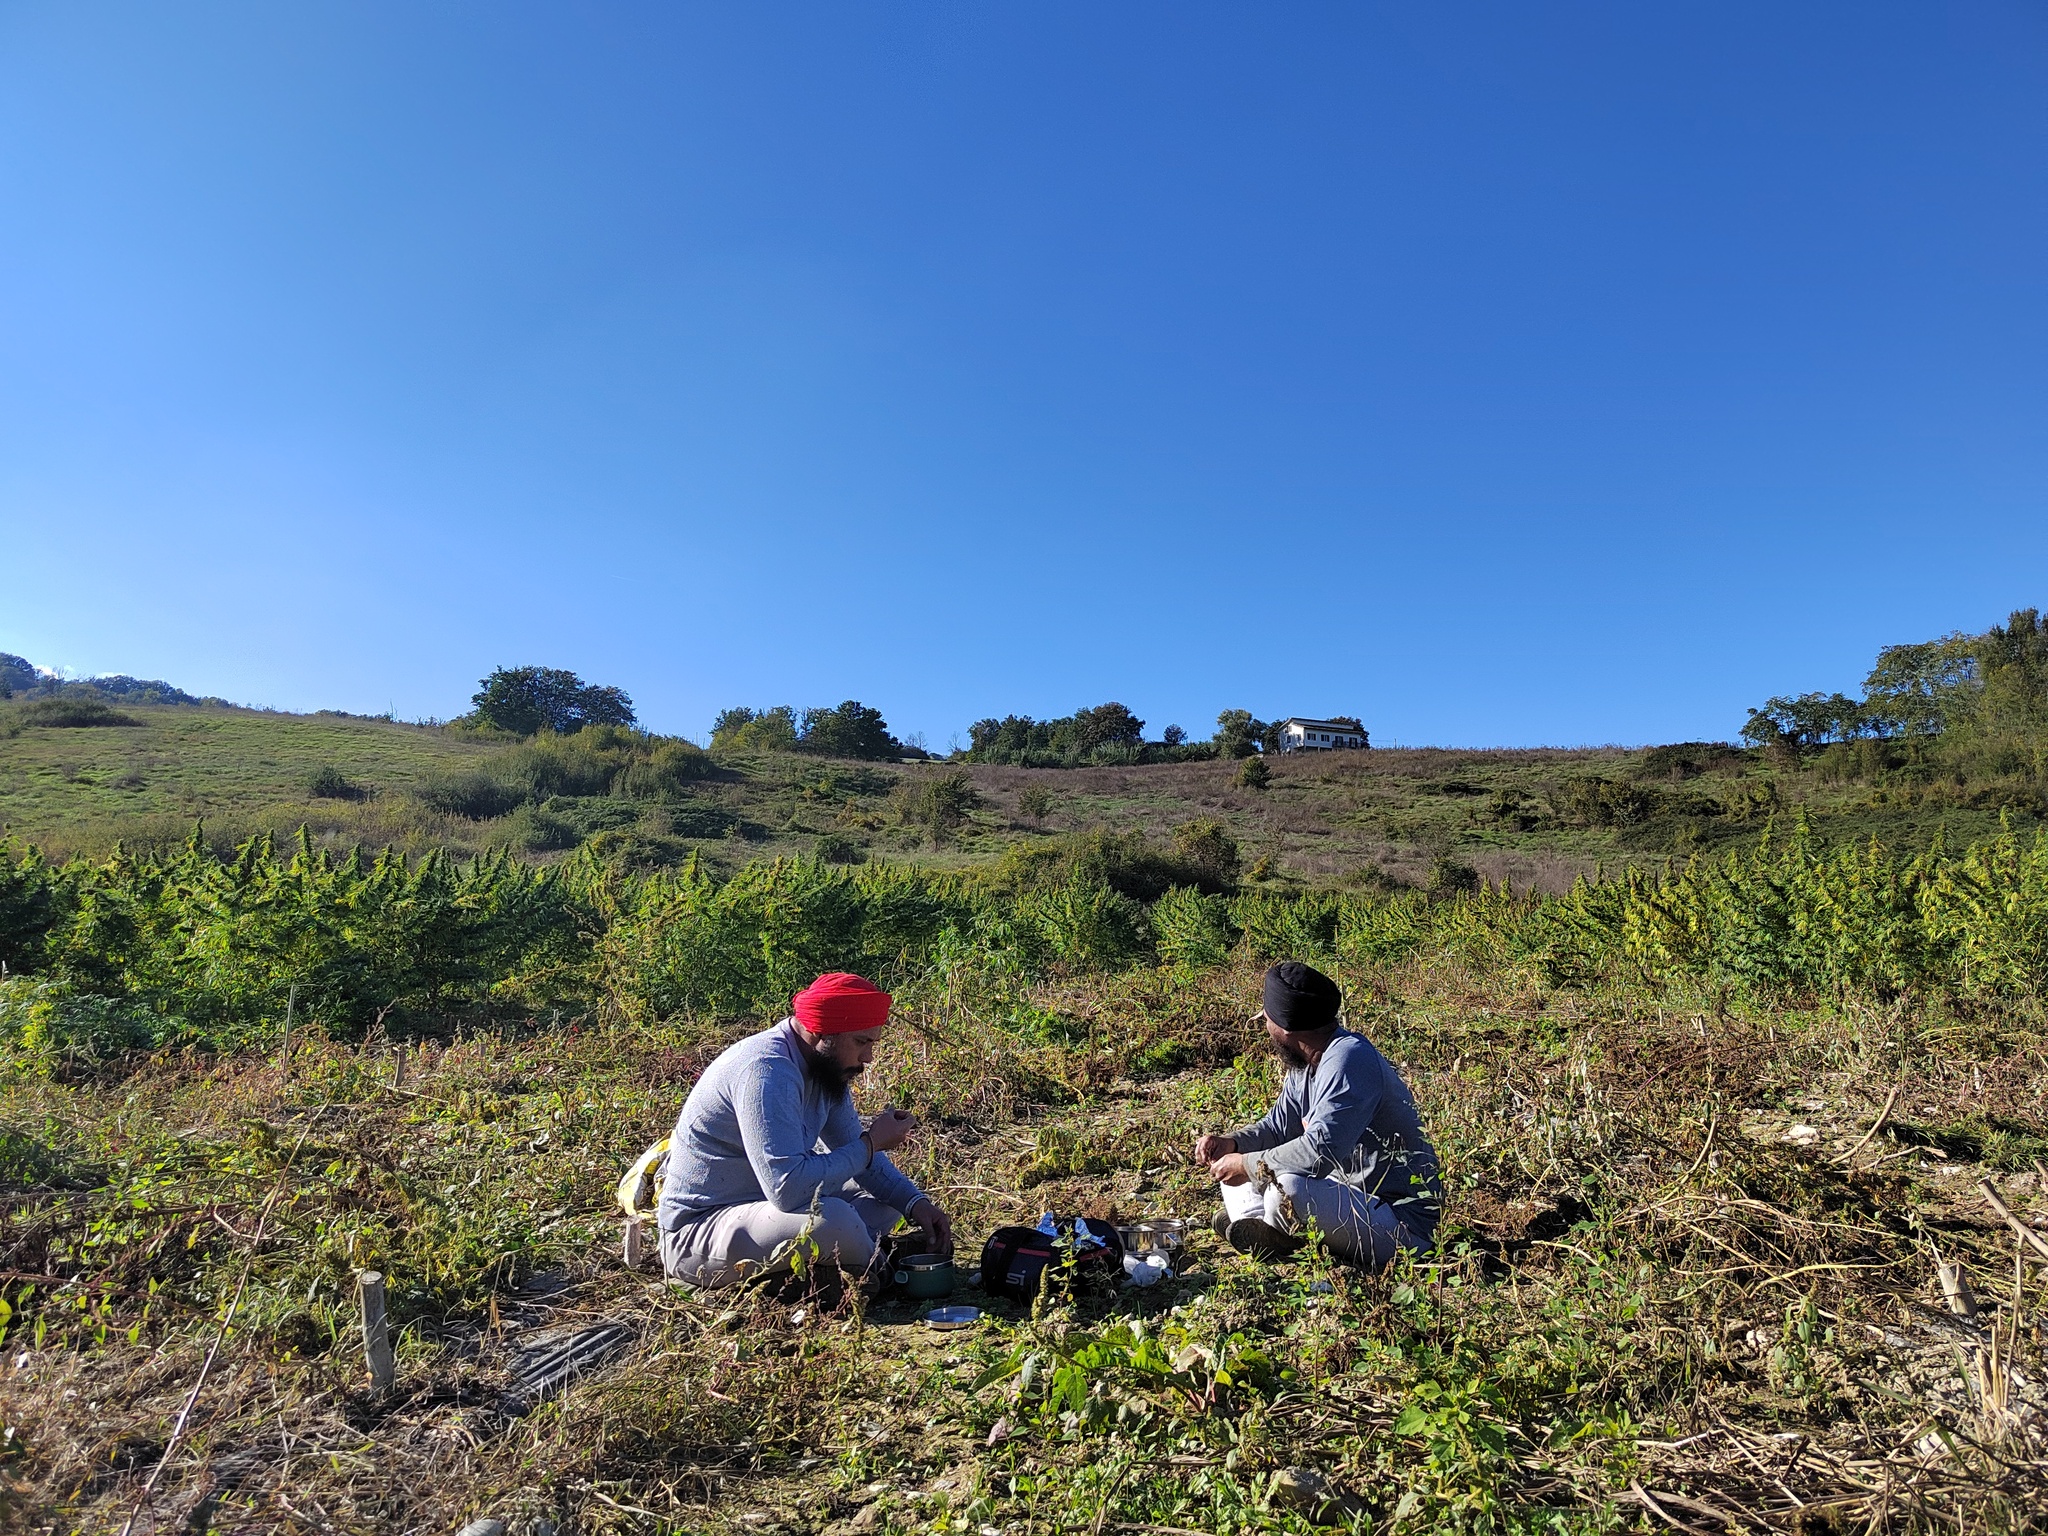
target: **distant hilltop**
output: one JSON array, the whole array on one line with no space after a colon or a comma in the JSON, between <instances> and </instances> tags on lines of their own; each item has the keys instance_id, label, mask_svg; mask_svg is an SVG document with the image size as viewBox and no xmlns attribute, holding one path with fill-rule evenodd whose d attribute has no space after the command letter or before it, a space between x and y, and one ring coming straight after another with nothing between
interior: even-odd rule
<instances>
[{"instance_id":1,"label":"distant hilltop","mask_svg":"<svg viewBox=\"0 0 2048 1536\"><path fill-rule=\"evenodd\" d=\"M38 667L21 656L0 652L0 699L18 696L45 697L67 694L89 694L139 704L188 705L225 705L230 702L222 698L194 696L162 680L141 679L119 673L84 679L65 679L53 670Z\"/></svg>"}]
</instances>

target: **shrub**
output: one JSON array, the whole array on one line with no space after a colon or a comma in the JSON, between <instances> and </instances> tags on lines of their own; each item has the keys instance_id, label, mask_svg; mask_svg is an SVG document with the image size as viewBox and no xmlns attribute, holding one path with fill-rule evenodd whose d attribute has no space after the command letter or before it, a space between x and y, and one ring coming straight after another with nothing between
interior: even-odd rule
<instances>
[{"instance_id":1,"label":"shrub","mask_svg":"<svg viewBox=\"0 0 2048 1536\"><path fill-rule=\"evenodd\" d=\"M179 1020L162 1018L130 999L76 993L60 982L21 976L0 976L0 1042L14 1055L28 1059L40 1071L50 1071L63 1057L91 1066L128 1050L151 1047L181 1027Z\"/></svg>"},{"instance_id":2,"label":"shrub","mask_svg":"<svg viewBox=\"0 0 2048 1536\"><path fill-rule=\"evenodd\" d=\"M1046 785L1034 783L1026 785L1019 795L1018 802L1019 814L1036 825L1042 824L1052 811L1054 798Z\"/></svg>"},{"instance_id":3,"label":"shrub","mask_svg":"<svg viewBox=\"0 0 2048 1536\"><path fill-rule=\"evenodd\" d=\"M758 712L744 706L723 710L714 722L712 737L712 749L739 752L795 752L799 743L799 728L796 710L786 705Z\"/></svg>"},{"instance_id":4,"label":"shrub","mask_svg":"<svg viewBox=\"0 0 2048 1536\"><path fill-rule=\"evenodd\" d=\"M134 717L116 710L96 698L62 696L35 700L21 707L16 717L22 725L49 728L138 727L143 723Z\"/></svg>"},{"instance_id":5,"label":"shrub","mask_svg":"<svg viewBox=\"0 0 2048 1536\"><path fill-rule=\"evenodd\" d=\"M612 781L611 794L631 799L658 800L682 795L689 786L714 776L718 770L709 755L693 744L685 741L664 741L648 755L630 760Z\"/></svg>"},{"instance_id":6,"label":"shrub","mask_svg":"<svg viewBox=\"0 0 2048 1536\"><path fill-rule=\"evenodd\" d=\"M1291 895L1259 892L1240 896L1229 902L1229 915L1243 934L1245 945L1252 958L1265 963L1287 958L1310 959L1333 952L1342 899L1324 894Z\"/></svg>"},{"instance_id":7,"label":"shrub","mask_svg":"<svg viewBox=\"0 0 2048 1536\"><path fill-rule=\"evenodd\" d=\"M1640 784L1617 783L1597 776L1570 779L1561 786L1557 796L1559 810L1569 820L1579 825L1601 827L1626 827L1636 825L1656 814L1663 800L1656 790Z\"/></svg>"},{"instance_id":8,"label":"shrub","mask_svg":"<svg viewBox=\"0 0 2048 1536\"><path fill-rule=\"evenodd\" d=\"M310 798L356 801L365 798L364 790L345 776L338 768L330 764L323 764L310 771L305 782L306 791Z\"/></svg>"},{"instance_id":9,"label":"shrub","mask_svg":"<svg viewBox=\"0 0 2048 1536\"><path fill-rule=\"evenodd\" d=\"M944 842L968 820L970 814L982 801L966 771L955 769L944 772L926 772L916 775L898 789L898 795L902 822L926 831L934 843Z\"/></svg>"},{"instance_id":10,"label":"shrub","mask_svg":"<svg viewBox=\"0 0 2048 1536\"><path fill-rule=\"evenodd\" d=\"M427 781L419 791L420 798L433 809L472 820L488 820L509 814L526 800L525 792L482 771L474 770L441 775Z\"/></svg>"},{"instance_id":11,"label":"shrub","mask_svg":"<svg viewBox=\"0 0 2048 1536\"><path fill-rule=\"evenodd\" d=\"M1174 851L1183 870L1193 876L1193 883L1207 894L1226 894L1235 890L1240 872L1240 851L1237 843L1222 823L1214 818L1200 818L1180 825L1173 834Z\"/></svg>"},{"instance_id":12,"label":"shrub","mask_svg":"<svg viewBox=\"0 0 2048 1536\"><path fill-rule=\"evenodd\" d=\"M821 862L834 865L856 865L866 861L866 852L851 838L839 833L827 833L818 839L815 850L816 856Z\"/></svg>"},{"instance_id":13,"label":"shrub","mask_svg":"<svg viewBox=\"0 0 2048 1536\"><path fill-rule=\"evenodd\" d=\"M606 727L570 735L542 735L529 743L494 758L490 766L492 776L528 800L539 802L553 796L600 796L606 794L623 765L624 754L633 750L638 741L623 731L624 742L605 742Z\"/></svg>"},{"instance_id":14,"label":"shrub","mask_svg":"<svg viewBox=\"0 0 2048 1536\"><path fill-rule=\"evenodd\" d=\"M504 820L509 845L531 853L541 853L575 848L584 838L584 830L574 821L547 806L523 805Z\"/></svg>"},{"instance_id":15,"label":"shrub","mask_svg":"<svg viewBox=\"0 0 2048 1536\"><path fill-rule=\"evenodd\" d=\"M678 870L651 875L640 881L601 941L601 969L613 1003L629 1018L652 1019L703 1009L728 1015L787 1010L788 997L822 971L844 968L885 982L910 972L948 925L971 926L974 911L948 880L924 872L883 865L843 871L811 860L779 860L746 866L729 881L718 883L692 858Z\"/></svg>"},{"instance_id":16,"label":"shrub","mask_svg":"<svg viewBox=\"0 0 2048 1536\"><path fill-rule=\"evenodd\" d=\"M1246 757L1233 780L1237 786L1255 791L1264 791L1271 781L1271 769L1262 755Z\"/></svg>"},{"instance_id":17,"label":"shrub","mask_svg":"<svg viewBox=\"0 0 2048 1536\"><path fill-rule=\"evenodd\" d=\"M1184 970L1201 969L1225 964L1233 941L1227 903L1224 898L1177 886L1167 891L1152 907L1150 917L1160 961Z\"/></svg>"},{"instance_id":18,"label":"shrub","mask_svg":"<svg viewBox=\"0 0 2048 1536\"><path fill-rule=\"evenodd\" d=\"M1441 897L1478 892L1482 884L1481 877L1472 866L1447 856L1439 856L1432 861L1427 887L1431 894Z\"/></svg>"},{"instance_id":19,"label":"shrub","mask_svg":"<svg viewBox=\"0 0 2048 1536\"><path fill-rule=\"evenodd\" d=\"M1102 885L1140 902L1152 902L1174 886L1189 886L1213 895L1231 889L1236 867L1236 843L1211 823L1194 822L1181 829L1189 837L1164 850L1138 831L1116 832L1101 828L1071 835L1055 843L1012 844L1001 860L980 877L990 889L1008 894L1048 889L1079 879L1083 884Z\"/></svg>"}]
</instances>

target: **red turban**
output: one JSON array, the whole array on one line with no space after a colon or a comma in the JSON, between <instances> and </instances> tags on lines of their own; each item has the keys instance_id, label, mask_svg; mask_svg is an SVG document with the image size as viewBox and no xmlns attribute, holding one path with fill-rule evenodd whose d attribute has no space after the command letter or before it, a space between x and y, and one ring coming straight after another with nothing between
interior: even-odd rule
<instances>
[{"instance_id":1,"label":"red turban","mask_svg":"<svg viewBox=\"0 0 2048 1536\"><path fill-rule=\"evenodd\" d=\"M849 973L837 972L822 974L813 983L792 998L794 1015L802 1027L813 1034L836 1034L880 1028L886 1022L892 998L866 979Z\"/></svg>"}]
</instances>

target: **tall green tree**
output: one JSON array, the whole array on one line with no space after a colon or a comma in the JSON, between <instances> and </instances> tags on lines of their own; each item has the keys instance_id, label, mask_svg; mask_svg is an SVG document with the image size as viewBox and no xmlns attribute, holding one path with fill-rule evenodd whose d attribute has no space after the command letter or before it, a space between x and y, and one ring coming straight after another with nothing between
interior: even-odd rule
<instances>
[{"instance_id":1,"label":"tall green tree","mask_svg":"<svg viewBox=\"0 0 2048 1536\"><path fill-rule=\"evenodd\" d=\"M1269 723L1257 719L1248 710L1228 709L1218 714L1215 740L1219 755L1226 758L1245 758L1256 752L1273 728Z\"/></svg>"},{"instance_id":2,"label":"tall green tree","mask_svg":"<svg viewBox=\"0 0 2048 1536\"><path fill-rule=\"evenodd\" d=\"M617 687L584 683L574 672L533 666L495 669L481 684L473 699L472 721L526 737L546 729L563 735L591 725L632 726L637 719L630 697Z\"/></svg>"},{"instance_id":3,"label":"tall green tree","mask_svg":"<svg viewBox=\"0 0 2048 1536\"><path fill-rule=\"evenodd\" d=\"M890 732L881 712L856 700L847 700L835 708L815 708L804 710L799 746L802 751L824 756L891 761L904 755L905 747Z\"/></svg>"}]
</instances>

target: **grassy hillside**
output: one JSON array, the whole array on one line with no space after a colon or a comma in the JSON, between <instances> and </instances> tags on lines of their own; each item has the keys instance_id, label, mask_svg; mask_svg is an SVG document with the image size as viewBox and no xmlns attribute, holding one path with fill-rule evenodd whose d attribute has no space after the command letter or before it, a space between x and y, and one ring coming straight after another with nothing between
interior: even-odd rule
<instances>
[{"instance_id":1,"label":"grassy hillside","mask_svg":"<svg viewBox=\"0 0 2048 1536\"><path fill-rule=\"evenodd\" d=\"M292 715L222 707L122 705L116 713L131 725L58 727L22 723L29 709L0 704L0 823L57 858L73 852L101 853L117 839L148 846L183 840L201 817L223 835L270 828L290 831L303 821L332 836L415 848L440 843L466 849L482 842L459 818L435 816L408 795L436 773L489 754L492 745L439 729L328 714ZM360 800L318 799L308 792L313 774L326 766L375 793Z\"/></svg>"},{"instance_id":2,"label":"grassy hillside","mask_svg":"<svg viewBox=\"0 0 2048 1536\"><path fill-rule=\"evenodd\" d=\"M995 863L1015 848L1090 830L1139 831L1161 842L1193 818L1216 818L1239 844L1243 869L1257 878L1329 887L1375 880L1422 886L1440 860L1465 865L1488 877L1558 891L1580 873L1752 842L1772 816L1805 809L1819 831L1917 849L1939 834L1958 844L1989 834L2005 812L2024 830L2039 823L2038 796L2005 784L1887 772L1861 777L1832 761L1700 745L1633 750L1393 750L1273 757L1267 787L1245 788L1235 761L1062 769L856 763L790 754L719 755L698 776L636 796L520 790L528 802L496 815L460 815L433 787L469 776L513 773L520 747L463 731L328 714L297 716L219 707L121 706L132 726L41 726L19 705L0 705L0 823L54 857L181 842L201 817L218 847L266 830L285 837L305 824L319 842L474 852L499 847L544 860L584 842L639 868L678 863L692 853L725 872L760 857L813 853L960 868ZM968 789L956 824L935 829L915 808L921 785L961 774ZM326 796L312 793L321 770L331 775Z\"/></svg>"}]
</instances>

